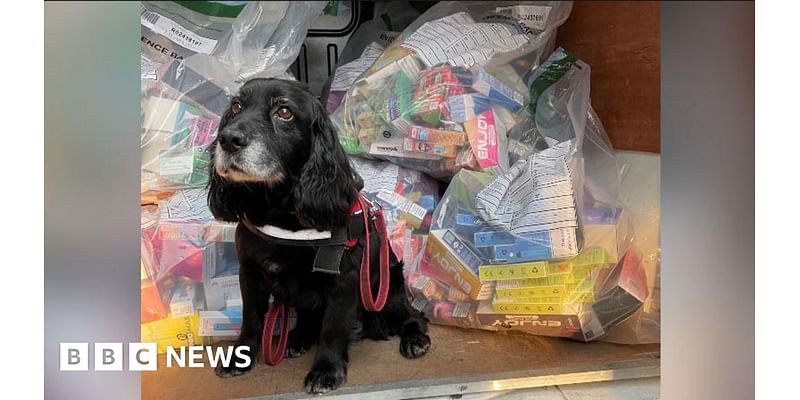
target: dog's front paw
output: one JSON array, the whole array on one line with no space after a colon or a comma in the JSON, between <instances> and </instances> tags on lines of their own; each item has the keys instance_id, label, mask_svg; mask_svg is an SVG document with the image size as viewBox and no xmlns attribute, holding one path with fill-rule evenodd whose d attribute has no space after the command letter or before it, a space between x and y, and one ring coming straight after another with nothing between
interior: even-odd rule
<instances>
[{"instance_id":1,"label":"dog's front paw","mask_svg":"<svg viewBox=\"0 0 800 400\"><path fill-rule=\"evenodd\" d=\"M400 347L400 353L405 357L411 359L420 357L427 353L430 347L431 343L429 336L423 333L416 333L401 338Z\"/></svg>"},{"instance_id":2,"label":"dog's front paw","mask_svg":"<svg viewBox=\"0 0 800 400\"><path fill-rule=\"evenodd\" d=\"M249 357L249 361L236 353L232 354L230 361L227 366L220 364L215 367L215 374L221 378L228 378L242 375L250 371L256 364L257 360L253 352L249 350L249 345L248 349L244 351L244 355Z\"/></svg>"},{"instance_id":3,"label":"dog's front paw","mask_svg":"<svg viewBox=\"0 0 800 400\"><path fill-rule=\"evenodd\" d=\"M218 377L223 378L228 378L242 375L248 372L253 368L254 360L246 367L240 367L236 366L233 362L227 367L219 365L215 368L215 373Z\"/></svg>"},{"instance_id":4,"label":"dog's front paw","mask_svg":"<svg viewBox=\"0 0 800 400\"><path fill-rule=\"evenodd\" d=\"M343 363L332 363L328 361L317 361L305 378L305 391L312 394L323 394L335 389L342 385L346 380L346 369Z\"/></svg>"},{"instance_id":5,"label":"dog's front paw","mask_svg":"<svg viewBox=\"0 0 800 400\"><path fill-rule=\"evenodd\" d=\"M293 341L291 337L287 346L286 355L289 358L294 358L299 357L304 354L310 349L311 345L301 340L294 340Z\"/></svg>"}]
</instances>

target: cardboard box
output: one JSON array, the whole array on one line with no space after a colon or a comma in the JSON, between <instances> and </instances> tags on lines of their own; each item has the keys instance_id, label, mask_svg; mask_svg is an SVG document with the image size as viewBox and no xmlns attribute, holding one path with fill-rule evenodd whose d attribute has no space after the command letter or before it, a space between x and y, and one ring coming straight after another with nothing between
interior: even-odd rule
<instances>
[{"instance_id":1,"label":"cardboard box","mask_svg":"<svg viewBox=\"0 0 800 400\"><path fill-rule=\"evenodd\" d=\"M226 307L227 303L233 300L241 300L241 293L239 285L239 266L235 248L235 243L231 242L216 242L211 244L204 249L203 277L204 289L207 310L220 310Z\"/></svg>"},{"instance_id":2,"label":"cardboard box","mask_svg":"<svg viewBox=\"0 0 800 400\"><path fill-rule=\"evenodd\" d=\"M513 112L519 111L522 107L525 101L524 96L513 88L487 73L485 70L481 69L478 73L478 75L473 83L472 87L478 92L489 98L491 102L499 104Z\"/></svg>"},{"instance_id":3,"label":"cardboard box","mask_svg":"<svg viewBox=\"0 0 800 400\"><path fill-rule=\"evenodd\" d=\"M463 145L466 141L465 134L462 132L436 129L415 125L410 125L407 129L408 137L416 140L434 143L457 145Z\"/></svg>"},{"instance_id":4,"label":"cardboard box","mask_svg":"<svg viewBox=\"0 0 800 400\"><path fill-rule=\"evenodd\" d=\"M608 258L603 248L592 248L583 251L575 257L566 260L553 262L541 261L511 264L500 264L480 265L479 270L480 281L502 281L497 289L506 289L531 286L545 286L570 284L582 281L595 269L608 265ZM519 280L526 280L525 285L521 284ZM539 295L529 295L535 297L542 297Z\"/></svg>"},{"instance_id":5,"label":"cardboard box","mask_svg":"<svg viewBox=\"0 0 800 400\"><path fill-rule=\"evenodd\" d=\"M200 244L205 242L205 230L203 224L187 223L161 222L158 226L154 241L158 262L155 272L156 277L161 277L168 273L183 276L197 282L203 281L203 257L204 251Z\"/></svg>"},{"instance_id":6,"label":"cardboard box","mask_svg":"<svg viewBox=\"0 0 800 400\"><path fill-rule=\"evenodd\" d=\"M403 150L407 152L417 153L451 158L456 157L458 149L456 145L437 143L433 143L409 138L405 138L403 141Z\"/></svg>"},{"instance_id":7,"label":"cardboard box","mask_svg":"<svg viewBox=\"0 0 800 400\"><path fill-rule=\"evenodd\" d=\"M590 307L586 305L577 308L574 313L561 315L531 314L507 313L493 311L491 302L485 301L480 303L476 313L479 325L492 328L521 331L537 335L569 338L582 341L591 341L605 334L602 326L599 322Z\"/></svg>"},{"instance_id":8,"label":"cardboard box","mask_svg":"<svg viewBox=\"0 0 800 400\"><path fill-rule=\"evenodd\" d=\"M490 298L492 290L490 284L481 282L478 278L475 260L479 261L476 255L469 248L465 246L457 251L450 247L445 240L445 235L452 239L455 235L449 230L432 230L429 235L426 250L428 257L424 272L427 276L433 274L440 277L444 277L444 282L456 287L466 293L474 300L481 300Z\"/></svg>"},{"instance_id":9,"label":"cardboard box","mask_svg":"<svg viewBox=\"0 0 800 400\"><path fill-rule=\"evenodd\" d=\"M407 275L406 280L408 284L408 290L415 294L420 295L430 302L442 301L445 297L447 293L447 286L430 277L417 273L412 272Z\"/></svg>"},{"instance_id":10,"label":"cardboard box","mask_svg":"<svg viewBox=\"0 0 800 400\"><path fill-rule=\"evenodd\" d=\"M500 265L481 265L479 268L479 278L483 282L509 280L546 277L548 263L545 261L532 262Z\"/></svg>"},{"instance_id":11,"label":"cardboard box","mask_svg":"<svg viewBox=\"0 0 800 400\"><path fill-rule=\"evenodd\" d=\"M576 288L564 290L563 294L558 294L550 296L526 297L502 296L495 296L492 302L493 308L496 312L527 314L568 314L572 311L575 304L592 304L595 300L594 286L592 281L586 281L578 284Z\"/></svg>"},{"instance_id":12,"label":"cardboard box","mask_svg":"<svg viewBox=\"0 0 800 400\"><path fill-rule=\"evenodd\" d=\"M231 241L213 242L204 248L203 263L203 276L210 278L227 275L237 275L239 271L238 257L236 251L235 242Z\"/></svg>"},{"instance_id":13,"label":"cardboard box","mask_svg":"<svg viewBox=\"0 0 800 400\"><path fill-rule=\"evenodd\" d=\"M468 328L478 328L476 313L477 307L477 303L470 301L464 302L444 302L432 303L429 310L425 315L435 322L440 322L449 325L453 325Z\"/></svg>"},{"instance_id":14,"label":"cardboard box","mask_svg":"<svg viewBox=\"0 0 800 400\"><path fill-rule=\"evenodd\" d=\"M235 308L225 309L217 311L201 311L199 314L199 335L205 337L234 337L239 335L241 330L242 316L242 311L241 307L233 307Z\"/></svg>"},{"instance_id":15,"label":"cardboard box","mask_svg":"<svg viewBox=\"0 0 800 400\"><path fill-rule=\"evenodd\" d=\"M170 301L170 315L173 317L179 317L193 314L198 310L197 303L198 299L194 285L183 284L175 288Z\"/></svg>"},{"instance_id":16,"label":"cardboard box","mask_svg":"<svg viewBox=\"0 0 800 400\"><path fill-rule=\"evenodd\" d=\"M154 342L157 344L159 353L166 353L166 348L171 347L178 348L182 346L204 345L204 340L199 334L199 317L196 313L187 316L163 319L147 323L141 325L141 342Z\"/></svg>"},{"instance_id":17,"label":"cardboard box","mask_svg":"<svg viewBox=\"0 0 800 400\"><path fill-rule=\"evenodd\" d=\"M469 142L476 159L482 170L492 170L496 173L501 172L498 167L503 156L501 153L506 150L501 148L499 134L495 122L494 113L490 108L474 118L465 122L464 127L467 133Z\"/></svg>"},{"instance_id":18,"label":"cardboard box","mask_svg":"<svg viewBox=\"0 0 800 400\"><path fill-rule=\"evenodd\" d=\"M598 300L593 304L593 309L601 323L605 327L610 326L634 313L646 301L648 294L646 275L639 255L634 249L629 249L606 279L604 284L598 291Z\"/></svg>"},{"instance_id":19,"label":"cardboard box","mask_svg":"<svg viewBox=\"0 0 800 400\"><path fill-rule=\"evenodd\" d=\"M408 290L416 297L424 297L427 301L432 302L447 301L455 303L468 301L469 297L467 294L457 288L449 286L445 283L431 277L418 273L412 272L407 275Z\"/></svg>"},{"instance_id":20,"label":"cardboard box","mask_svg":"<svg viewBox=\"0 0 800 400\"><path fill-rule=\"evenodd\" d=\"M239 284L239 275L229 275L208 279L205 283L206 310L220 310L224 308L232 301L241 300L241 292Z\"/></svg>"},{"instance_id":21,"label":"cardboard box","mask_svg":"<svg viewBox=\"0 0 800 400\"><path fill-rule=\"evenodd\" d=\"M646 277L638 254L633 250L629 250L614 268L603 267L590 270L591 274L582 279L573 279L573 283L568 285L569 273L539 278L496 282L496 300L482 302L477 311L478 322L483 326L519 330L541 335L569 337L577 340L590 341L602 336L606 329L629 316L642 306L647 297ZM573 260L573 267L581 267L603 259L596 253L584 254ZM534 301L527 303L523 296L550 298L551 303ZM596 299L575 297L569 300L568 296L583 296L588 290L594 290ZM552 300L559 297L565 299L561 304ZM604 267L608 263L596 264Z\"/></svg>"}]
</instances>

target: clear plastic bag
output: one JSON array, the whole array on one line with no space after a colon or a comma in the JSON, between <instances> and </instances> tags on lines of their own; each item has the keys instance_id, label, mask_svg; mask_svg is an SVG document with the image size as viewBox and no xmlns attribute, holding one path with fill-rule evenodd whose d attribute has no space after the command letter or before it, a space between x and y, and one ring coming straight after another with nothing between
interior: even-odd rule
<instances>
[{"instance_id":1,"label":"clear plastic bag","mask_svg":"<svg viewBox=\"0 0 800 400\"><path fill-rule=\"evenodd\" d=\"M375 8L383 6L379 16L369 21L362 23L349 39L345 47L340 54L333 72L324 85L320 98L330 114L337 109L347 91L352 85L357 77L363 73L377 58L385 48L389 46L400 33L404 29L420 15L408 1L395 1L394 2L374 3Z\"/></svg>"},{"instance_id":2,"label":"clear plastic bag","mask_svg":"<svg viewBox=\"0 0 800 400\"><path fill-rule=\"evenodd\" d=\"M216 136L220 119L220 115L209 111L187 96L171 89L167 89L161 84L163 90L151 90L142 100L142 111L143 115L141 140L142 156L142 167L141 192L173 190L204 186L208 179L208 148ZM224 92L217 92L216 96L224 98Z\"/></svg>"},{"instance_id":3,"label":"clear plastic bag","mask_svg":"<svg viewBox=\"0 0 800 400\"><path fill-rule=\"evenodd\" d=\"M160 352L165 352L165 346L176 346L209 343L233 339L239 334L242 321L242 300L239 282L239 265L235 245L236 224L225 223L214 220L206 204L207 193L204 188L180 190L156 205L142 207L142 250L141 317L143 338L158 343ZM297 315L289 314L290 330L294 328ZM280 333L280 317L275 332Z\"/></svg>"},{"instance_id":4,"label":"clear plastic bag","mask_svg":"<svg viewBox=\"0 0 800 400\"><path fill-rule=\"evenodd\" d=\"M599 340L640 310L650 294L644 261L649 255L637 247L631 219L634 213L626 208L620 193L620 166L603 127L589 104L589 66L562 49L558 49L527 78L530 100L518 112L518 123L508 132L510 167L500 171L475 171L463 169L453 177L434 215L425 251L418 270L407 282L415 307L423 311L435 323L493 330L517 330L540 335L565 337L583 341Z\"/></svg>"},{"instance_id":5,"label":"clear plastic bag","mask_svg":"<svg viewBox=\"0 0 800 400\"><path fill-rule=\"evenodd\" d=\"M215 221L205 205L206 189L183 189L156 205L144 207L142 214L142 333L162 347L174 342L176 334L180 333L183 345L204 343L204 336L222 336L204 333L204 313L208 310L232 316L241 315L241 297L238 274L238 261L236 255L234 241L236 225ZM227 324L231 331L240 321L235 318Z\"/></svg>"},{"instance_id":6,"label":"clear plastic bag","mask_svg":"<svg viewBox=\"0 0 800 400\"><path fill-rule=\"evenodd\" d=\"M408 281L415 305L430 315L433 322L488 329L515 329L543 335L568 337L588 341L598 339L609 329L636 311L647 298L647 282L639 253L633 246L623 210L593 201L575 202L574 191L586 189L574 180L565 187L567 194L559 194L557 187L565 184L552 175L542 174L540 161L551 159L568 166L563 156L559 158L548 149L518 161L505 176L494 177L485 173L463 170L454 177L434 215L431 231L418 276ZM511 216L496 211L502 209L512 212ZM525 209L515 208L515 204L526 204ZM530 186L515 184L529 180ZM521 167L522 173L516 174L516 167ZM518 199L508 197L523 193ZM525 191L535 200L524 197Z\"/></svg>"},{"instance_id":7,"label":"clear plastic bag","mask_svg":"<svg viewBox=\"0 0 800 400\"><path fill-rule=\"evenodd\" d=\"M285 71L297 56L310 23L319 13L324 5L319 2L253 2L231 8L220 7L230 15L238 9L235 18L207 15L195 10L206 10L205 2L184 5L168 2L143 2L142 7L142 58L148 58L154 79L146 79L143 72L142 105L142 196L149 199L161 192L201 187L207 183L208 146L216 136L220 118L229 103L229 97L247 79L255 77L290 77ZM145 39L149 33L160 32L163 40L174 40L173 45L181 43L187 46L178 56L150 60L154 48ZM179 34L163 28L167 26L175 28ZM182 20L184 25L174 25Z\"/></svg>"},{"instance_id":8,"label":"clear plastic bag","mask_svg":"<svg viewBox=\"0 0 800 400\"><path fill-rule=\"evenodd\" d=\"M654 154L623 151L616 154L621 165L620 179L620 196L636 235L636 244L642 251L649 295L642 307L629 318L612 328L602 340L616 343L625 344L659 343L660 339L660 205L660 157Z\"/></svg>"},{"instance_id":9,"label":"clear plastic bag","mask_svg":"<svg viewBox=\"0 0 800 400\"><path fill-rule=\"evenodd\" d=\"M216 136L220 118L229 103L229 97L245 80L255 77L290 77L285 71L296 57L311 22L325 6L324 2L179 2L143 2L142 7L142 188L142 241L141 319L142 340L158 343L160 353L168 346L194 345L237 336L240 328L242 307L234 239L235 226L215 221L206 204L207 194L208 148Z\"/></svg>"},{"instance_id":10,"label":"clear plastic bag","mask_svg":"<svg viewBox=\"0 0 800 400\"><path fill-rule=\"evenodd\" d=\"M145 1L141 3L142 47L142 80L161 78L155 70L173 60L187 60L191 58L190 64L204 76L240 82L251 77L260 76L277 76L283 73L296 58L309 26L325 6L324 2L212 2L163 2Z\"/></svg>"},{"instance_id":11,"label":"clear plastic bag","mask_svg":"<svg viewBox=\"0 0 800 400\"><path fill-rule=\"evenodd\" d=\"M518 120L529 98L525 80L552 49L556 30L567 18L571 9L571 2L442 2L435 5L414 22L378 57L345 94L331 119L339 130L340 141L348 153L362 157L386 160L399 165L425 172L436 178L448 178L462 168L500 173L507 168L505 137Z\"/></svg>"}]
</instances>

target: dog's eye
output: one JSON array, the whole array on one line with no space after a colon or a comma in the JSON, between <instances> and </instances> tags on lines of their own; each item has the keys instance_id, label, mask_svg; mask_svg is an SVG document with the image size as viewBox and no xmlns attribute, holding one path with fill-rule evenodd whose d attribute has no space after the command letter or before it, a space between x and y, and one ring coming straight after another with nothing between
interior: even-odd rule
<instances>
[{"instance_id":1,"label":"dog's eye","mask_svg":"<svg viewBox=\"0 0 800 400\"><path fill-rule=\"evenodd\" d=\"M231 106L231 113L232 111L233 115L237 115L241 112L242 108L241 104L238 102L233 102Z\"/></svg>"},{"instance_id":2,"label":"dog's eye","mask_svg":"<svg viewBox=\"0 0 800 400\"><path fill-rule=\"evenodd\" d=\"M286 121L291 121L293 118L293 113L289 109L285 107L282 107L277 110L276 114L281 120Z\"/></svg>"}]
</instances>

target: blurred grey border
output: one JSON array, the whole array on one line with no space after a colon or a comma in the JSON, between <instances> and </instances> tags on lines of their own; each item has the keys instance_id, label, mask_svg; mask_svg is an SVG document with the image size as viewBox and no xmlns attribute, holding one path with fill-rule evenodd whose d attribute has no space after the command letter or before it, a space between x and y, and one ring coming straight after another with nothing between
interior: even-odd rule
<instances>
[{"instance_id":1,"label":"blurred grey border","mask_svg":"<svg viewBox=\"0 0 800 400\"><path fill-rule=\"evenodd\" d=\"M139 2L46 2L45 7L45 141L45 246L44 263L45 295L44 392L47 399L140 399L140 381L138 372L59 372L59 342L90 342L90 356L94 342L138 342L140 338L139 278L140 274L139 194L140 182L140 49ZM25 340L24 331L17 331L18 339Z\"/></svg>"},{"instance_id":2,"label":"blurred grey border","mask_svg":"<svg viewBox=\"0 0 800 400\"><path fill-rule=\"evenodd\" d=\"M667 399L754 399L754 70L754 2L661 2L662 31L661 108L662 166L662 398Z\"/></svg>"},{"instance_id":3,"label":"blurred grey border","mask_svg":"<svg viewBox=\"0 0 800 400\"><path fill-rule=\"evenodd\" d=\"M667 399L745 399L754 397L754 330L751 317L754 311L753 188L754 97L754 3L715 3L679 2L662 4L662 134L663 357L662 398ZM138 3L45 3L45 398L119 399L139 398L140 384L138 372L58 372L58 343L65 341L102 342L134 342L139 340L139 55Z\"/></svg>"}]
</instances>

